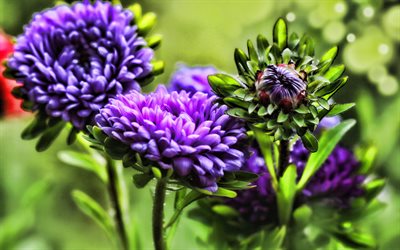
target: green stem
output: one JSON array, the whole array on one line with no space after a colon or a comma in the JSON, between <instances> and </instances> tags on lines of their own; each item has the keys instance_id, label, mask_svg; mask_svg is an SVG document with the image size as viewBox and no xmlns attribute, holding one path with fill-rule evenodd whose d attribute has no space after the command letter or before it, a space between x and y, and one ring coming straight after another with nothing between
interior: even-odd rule
<instances>
[{"instance_id":1,"label":"green stem","mask_svg":"<svg viewBox=\"0 0 400 250\"><path fill-rule=\"evenodd\" d=\"M280 141L279 156L279 164L277 172L278 172L278 176L281 177L285 171L289 163L290 151L290 145L288 140L282 140Z\"/></svg>"},{"instance_id":2,"label":"green stem","mask_svg":"<svg viewBox=\"0 0 400 250\"><path fill-rule=\"evenodd\" d=\"M127 210L123 208L123 203L120 199L122 198L119 187L122 181L120 176L118 172L117 166L113 163L111 159L107 159L107 173L109 182L108 187L111 205L114 211L114 218L117 229L120 239L122 249L127 250L129 249L129 243L125 224L124 215L124 211Z\"/></svg>"},{"instance_id":3,"label":"green stem","mask_svg":"<svg viewBox=\"0 0 400 250\"><path fill-rule=\"evenodd\" d=\"M164 205L166 193L166 181L165 179L161 179L159 180L158 180L156 185L155 192L153 208L153 235L154 245L156 250L165 250L166 248L165 238L163 225L164 223Z\"/></svg>"}]
</instances>

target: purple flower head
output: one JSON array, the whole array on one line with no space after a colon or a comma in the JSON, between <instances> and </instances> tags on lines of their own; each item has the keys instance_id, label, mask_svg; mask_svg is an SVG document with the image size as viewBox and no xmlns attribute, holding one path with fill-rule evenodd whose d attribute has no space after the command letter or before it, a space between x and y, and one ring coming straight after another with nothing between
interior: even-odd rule
<instances>
[{"instance_id":1,"label":"purple flower head","mask_svg":"<svg viewBox=\"0 0 400 250\"><path fill-rule=\"evenodd\" d=\"M214 94L209 84L207 79L208 75L217 73L217 71L214 67L210 66L197 66L191 67L183 65L180 65L179 69L174 73L170 82L170 91L179 91L184 90L191 93L194 93L198 91L212 95Z\"/></svg>"},{"instance_id":2,"label":"purple flower head","mask_svg":"<svg viewBox=\"0 0 400 250\"><path fill-rule=\"evenodd\" d=\"M366 177L358 174L359 163L351 152L343 147L337 146L322 166L311 179L297 201L300 205L310 200L319 200L333 206L340 208L345 208L350 205L352 198L361 196L363 192L361 185ZM275 193L271 184L271 179L259 150L251 149L254 153L249 159L243 169L260 175L259 179L253 183L258 187L251 189L239 191L237 197L226 201L227 204L237 209L243 219L257 225L263 225L274 222L277 216L276 213L277 206ZM295 143L291 152L291 162L296 164L299 178L303 171L309 156L309 152L300 141Z\"/></svg>"},{"instance_id":3,"label":"purple flower head","mask_svg":"<svg viewBox=\"0 0 400 250\"><path fill-rule=\"evenodd\" d=\"M10 58L8 65L17 81L23 83L22 93L33 105L32 111L41 110L46 112L49 117L60 117L64 120L72 123L75 128L82 129L88 124L92 123L94 115L107 103L109 98L132 89L140 90L139 81L150 74L152 67L150 63L153 57L153 51L146 47L146 41L137 34L137 25L132 25L134 18L133 14L119 6L114 6L107 2L97 1L92 4L88 0L83 3L79 2L72 5L60 5L36 14L30 24L25 27L25 32L18 37L14 55Z\"/></svg>"},{"instance_id":4,"label":"purple flower head","mask_svg":"<svg viewBox=\"0 0 400 250\"><path fill-rule=\"evenodd\" d=\"M287 64L282 64L278 65L268 65L264 71L259 73L258 78L256 82L256 88L261 102L266 106L270 103L274 104L289 110L296 108L304 99L306 94L306 82L302 79L300 74L294 69L293 64L285 65Z\"/></svg>"},{"instance_id":5,"label":"purple flower head","mask_svg":"<svg viewBox=\"0 0 400 250\"><path fill-rule=\"evenodd\" d=\"M260 152L255 148L250 148L251 155L242 170L252 172L258 174L259 178L252 184L257 186L251 189L243 190L237 192L237 196L233 199L226 199L226 204L236 209L240 214L242 219L256 225L263 225L274 220L274 214L276 210L275 194L271 182L271 178L266 168L264 160Z\"/></svg>"},{"instance_id":6,"label":"purple flower head","mask_svg":"<svg viewBox=\"0 0 400 250\"><path fill-rule=\"evenodd\" d=\"M217 181L223 176L225 171L238 171L244 163L244 154L240 149L242 142L246 137L246 132L242 122L225 114L227 107L214 104L216 97L209 97L204 93L199 92L191 94L184 91L168 93L166 87L160 86L156 91L146 96L134 90L126 95L118 95L116 99L111 99L110 103L104 107L96 117L97 124L107 135L129 146L133 153L137 152L143 157L157 164L161 169L173 169L176 178L183 180L193 186L204 188L214 193L217 189Z\"/></svg>"},{"instance_id":7,"label":"purple flower head","mask_svg":"<svg viewBox=\"0 0 400 250\"><path fill-rule=\"evenodd\" d=\"M356 159L352 152L345 148L337 145L336 147L322 166L310 180L310 181L302 192L304 199L320 199L329 204L341 208L349 207L351 199L363 195L363 190L361 186L365 179L365 176L358 174L360 164ZM291 155L291 162L295 163L297 167L299 176L303 172L305 165L310 153L299 140L294 146Z\"/></svg>"}]
</instances>

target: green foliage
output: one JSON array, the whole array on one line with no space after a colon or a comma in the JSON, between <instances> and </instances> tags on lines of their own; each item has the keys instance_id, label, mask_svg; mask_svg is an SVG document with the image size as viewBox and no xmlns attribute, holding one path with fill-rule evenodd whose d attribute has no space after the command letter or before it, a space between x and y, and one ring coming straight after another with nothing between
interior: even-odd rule
<instances>
[{"instance_id":1,"label":"green foliage","mask_svg":"<svg viewBox=\"0 0 400 250\"><path fill-rule=\"evenodd\" d=\"M297 185L297 190L299 191L303 190L303 189L309 180L313 175L322 165L328 157L333 150L336 145L344 135L347 131L355 125L355 120L347 120L338 125L330 130L323 133L320 139L320 149L316 152L311 154L307 162L303 173Z\"/></svg>"},{"instance_id":2,"label":"green foliage","mask_svg":"<svg viewBox=\"0 0 400 250\"><path fill-rule=\"evenodd\" d=\"M295 165L291 164L287 168L280 179L278 185L277 196L278 212L280 223L284 225L288 223L290 219L292 211L293 205L294 200L296 192L296 187L297 169Z\"/></svg>"}]
</instances>

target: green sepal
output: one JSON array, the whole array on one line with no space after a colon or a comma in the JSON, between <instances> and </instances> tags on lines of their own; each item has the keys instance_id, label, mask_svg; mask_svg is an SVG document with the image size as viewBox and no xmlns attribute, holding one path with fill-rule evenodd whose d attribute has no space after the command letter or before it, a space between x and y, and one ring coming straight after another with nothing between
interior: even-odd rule
<instances>
[{"instance_id":1,"label":"green sepal","mask_svg":"<svg viewBox=\"0 0 400 250\"><path fill-rule=\"evenodd\" d=\"M153 61L152 63L151 61L152 67L152 75L154 76L162 74L164 72L165 64L163 61Z\"/></svg>"},{"instance_id":2,"label":"green sepal","mask_svg":"<svg viewBox=\"0 0 400 250\"><path fill-rule=\"evenodd\" d=\"M132 177L134 185L138 188L142 188L146 186L153 178L153 176L148 174L142 173L140 174L136 174Z\"/></svg>"},{"instance_id":3,"label":"green sepal","mask_svg":"<svg viewBox=\"0 0 400 250\"><path fill-rule=\"evenodd\" d=\"M73 126L70 130L70 131L67 138L67 145L71 145L76 141L78 133L79 133L79 130L74 127Z\"/></svg>"},{"instance_id":4,"label":"green sepal","mask_svg":"<svg viewBox=\"0 0 400 250\"><path fill-rule=\"evenodd\" d=\"M163 176L161 170L159 168L155 167L151 167L151 170L155 178L160 179L162 179Z\"/></svg>"},{"instance_id":5,"label":"green sepal","mask_svg":"<svg viewBox=\"0 0 400 250\"><path fill-rule=\"evenodd\" d=\"M48 149L54 141L58 136L64 127L65 127L66 123L62 121L59 121L58 124L55 125L47 129L46 130L39 139L37 143L35 148L37 152L42 152Z\"/></svg>"},{"instance_id":6,"label":"green sepal","mask_svg":"<svg viewBox=\"0 0 400 250\"><path fill-rule=\"evenodd\" d=\"M287 46L287 36L288 32L287 31L287 27L286 23L283 18L279 18L276 22L273 29L273 42L276 43L280 51L283 51Z\"/></svg>"},{"instance_id":7,"label":"green sepal","mask_svg":"<svg viewBox=\"0 0 400 250\"><path fill-rule=\"evenodd\" d=\"M247 62L249 59L245 53L240 49L236 48L234 52L234 58L235 62L239 75L245 74L244 73L249 71L249 69L247 65Z\"/></svg>"},{"instance_id":8,"label":"green sepal","mask_svg":"<svg viewBox=\"0 0 400 250\"><path fill-rule=\"evenodd\" d=\"M257 63L258 61L258 55L254 46L251 40L248 40L247 42L247 46L249 58L250 60Z\"/></svg>"},{"instance_id":9,"label":"green sepal","mask_svg":"<svg viewBox=\"0 0 400 250\"><path fill-rule=\"evenodd\" d=\"M158 48L161 44L162 40L162 35L156 34L158 35L154 35L146 39L147 43L147 44L150 48L154 49Z\"/></svg>"},{"instance_id":10,"label":"green sepal","mask_svg":"<svg viewBox=\"0 0 400 250\"><path fill-rule=\"evenodd\" d=\"M376 179L364 185L365 197L367 201L371 201L373 199L381 192L385 185L385 180L381 179Z\"/></svg>"},{"instance_id":11,"label":"green sepal","mask_svg":"<svg viewBox=\"0 0 400 250\"><path fill-rule=\"evenodd\" d=\"M35 117L33 121L25 128L21 134L21 138L25 140L28 140L33 139L40 135L42 133L47 129L47 123L46 118L47 116L43 113L39 112Z\"/></svg>"},{"instance_id":12,"label":"green sepal","mask_svg":"<svg viewBox=\"0 0 400 250\"><path fill-rule=\"evenodd\" d=\"M333 82L340 78L343 74L345 70L345 66L343 65L336 65L331 67L330 67L328 71L325 73L324 78L325 78L331 82Z\"/></svg>"},{"instance_id":13,"label":"green sepal","mask_svg":"<svg viewBox=\"0 0 400 250\"><path fill-rule=\"evenodd\" d=\"M128 152L129 148L129 146L123 144L119 141L109 137L107 137L104 141L104 148L106 152L110 157L114 159L119 160L123 159L124 155Z\"/></svg>"},{"instance_id":14,"label":"green sepal","mask_svg":"<svg viewBox=\"0 0 400 250\"><path fill-rule=\"evenodd\" d=\"M131 11L134 15L134 20L136 24L142 19L142 8L140 4L136 3L135 3L131 5L126 8Z\"/></svg>"},{"instance_id":15,"label":"green sepal","mask_svg":"<svg viewBox=\"0 0 400 250\"><path fill-rule=\"evenodd\" d=\"M355 103L346 103L344 104L334 104L333 106L327 114L327 116L331 116L330 117L338 115L350 109L355 106Z\"/></svg>"},{"instance_id":16,"label":"green sepal","mask_svg":"<svg viewBox=\"0 0 400 250\"><path fill-rule=\"evenodd\" d=\"M137 25L138 29L138 33L142 36L144 36L149 33L154 26L157 20L157 18L156 14L152 12L148 12L140 19Z\"/></svg>"},{"instance_id":17,"label":"green sepal","mask_svg":"<svg viewBox=\"0 0 400 250\"><path fill-rule=\"evenodd\" d=\"M277 121L278 123L282 123L286 121L287 121L287 120L289 116L289 114L285 113L282 111L281 111L278 116Z\"/></svg>"}]
</instances>

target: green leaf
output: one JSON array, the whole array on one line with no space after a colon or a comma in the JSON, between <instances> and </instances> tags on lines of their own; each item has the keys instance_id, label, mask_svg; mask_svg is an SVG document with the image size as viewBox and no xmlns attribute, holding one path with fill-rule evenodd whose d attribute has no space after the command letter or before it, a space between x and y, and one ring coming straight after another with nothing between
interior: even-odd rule
<instances>
[{"instance_id":1,"label":"green leaf","mask_svg":"<svg viewBox=\"0 0 400 250\"><path fill-rule=\"evenodd\" d=\"M316 96L321 96L328 100L340 89L347 83L348 77L346 76L322 88L315 93Z\"/></svg>"},{"instance_id":2,"label":"green leaf","mask_svg":"<svg viewBox=\"0 0 400 250\"><path fill-rule=\"evenodd\" d=\"M239 215L238 211L231 207L226 205L218 204L219 205L215 205L212 207L212 211L222 216L227 217L235 217L239 216Z\"/></svg>"},{"instance_id":3,"label":"green leaf","mask_svg":"<svg viewBox=\"0 0 400 250\"><path fill-rule=\"evenodd\" d=\"M104 163L106 162L102 163L98 162L93 156L86 154L78 152L72 151L62 151L58 153L58 158L63 162L66 164L76 167L82 168L86 170L90 171L96 174L104 183L108 183L108 181L107 172Z\"/></svg>"},{"instance_id":4,"label":"green leaf","mask_svg":"<svg viewBox=\"0 0 400 250\"><path fill-rule=\"evenodd\" d=\"M261 106L258 111L258 113L257 111L258 116L264 116L268 114L268 112L264 106Z\"/></svg>"},{"instance_id":5,"label":"green leaf","mask_svg":"<svg viewBox=\"0 0 400 250\"><path fill-rule=\"evenodd\" d=\"M289 43L288 41L289 48L293 49L291 50L295 49L295 47L299 44L300 40L297 34L296 33L292 33L289 38Z\"/></svg>"},{"instance_id":6,"label":"green leaf","mask_svg":"<svg viewBox=\"0 0 400 250\"><path fill-rule=\"evenodd\" d=\"M289 60L290 61L292 54L291 50L289 48L285 48L282 53L283 63L288 64Z\"/></svg>"},{"instance_id":7,"label":"green leaf","mask_svg":"<svg viewBox=\"0 0 400 250\"><path fill-rule=\"evenodd\" d=\"M333 233L335 237L346 245L357 249L362 248L366 248L373 249L376 247L376 243L373 237L374 236L353 231L353 232L346 233L348 232L337 232Z\"/></svg>"},{"instance_id":8,"label":"green leaf","mask_svg":"<svg viewBox=\"0 0 400 250\"><path fill-rule=\"evenodd\" d=\"M334 47L333 47L324 54L321 58L319 65L320 67L323 63L324 64L327 62L329 62L329 65L326 67L328 67L332 64L336 57L338 53L338 47L336 46Z\"/></svg>"},{"instance_id":9,"label":"green leaf","mask_svg":"<svg viewBox=\"0 0 400 250\"><path fill-rule=\"evenodd\" d=\"M142 173L141 174L137 174L133 175L133 181L134 185L138 188L142 188L146 186L153 178L153 176L148 174Z\"/></svg>"},{"instance_id":10,"label":"green leaf","mask_svg":"<svg viewBox=\"0 0 400 250\"><path fill-rule=\"evenodd\" d=\"M289 222L292 211L293 205L294 200L296 192L296 185L297 169L294 164L290 164L286 169L283 175L280 179L278 184L277 199L278 208L279 214L279 219L282 224L286 224Z\"/></svg>"},{"instance_id":11,"label":"green leaf","mask_svg":"<svg viewBox=\"0 0 400 250\"><path fill-rule=\"evenodd\" d=\"M184 199L180 199L180 200L175 206L175 211L174 213L166 225L165 228L167 228L173 225L179 217L183 210L185 208L189 205L195 201L205 197L205 195L203 192L199 192L195 190L193 190L185 196Z\"/></svg>"},{"instance_id":12,"label":"green leaf","mask_svg":"<svg viewBox=\"0 0 400 250\"><path fill-rule=\"evenodd\" d=\"M243 118L247 117L248 114L247 111L241 108L231 108L226 111L227 114L234 117Z\"/></svg>"},{"instance_id":13,"label":"green leaf","mask_svg":"<svg viewBox=\"0 0 400 250\"><path fill-rule=\"evenodd\" d=\"M258 107L258 104L251 103L248 108L248 113L251 114L255 111L254 110Z\"/></svg>"},{"instance_id":14,"label":"green leaf","mask_svg":"<svg viewBox=\"0 0 400 250\"><path fill-rule=\"evenodd\" d=\"M138 27L138 31L141 36L144 36L149 33L154 26L157 20L157 17L155 13L151 12L144 14L143 16L139 21L137 25Z\"/></svg>"},{"instance_id":15,"label":"green leaf","mask_svg":"<svg viewBox=\"0 0 400 250\"><path fill-rule=\"evenodd\" d=\"M318 141L314 135L308 130L307 130L305 134L302 137L301 135L301 139L304 145L308 150L312 152L316 152L317 151L319 146L318 145Z\"/></svg>"},{"instance_id":16,"label":"green leaf","mask_svg":"<svg viewBox=\"0 0 400 250\"><path fill-rule=\"evenodd\" d=\"M234 97L225 97L223 100L226 105L233 108L235 107L239 107L247 109L249 109L249 103L238 99Z\"/></svg>"},{"instance_id":17,"label":"green leaf","mask_svg":"<svg viewBox=\"0 0 400 250\"><path fill-rule=\"evenodd\" d=\"M301 104L297 109L296 107L295 112L302 114L308 114L310 112L308 108L303 104Z\"/></svg>"},{"instance_id":18,"label":"green leaf","mask_svg":"<svg viewBox=\"0 0 400 250\"><path fill-rule=\"evenodd\" d=\"M269 104L267 108L267 113L270 115L274 114L273 113L277 108L277 106L273 104Z\"/></svg>"},{"instance_id":19,"label":"green leaf","mask_svg":"<svg viewBox=\"0 0 400 250\"><path fill-rule=\"evenodd\" d=\"M370 172L373 166L373 164L376 158L378 151L377 147L374 145L370 145L370 146L362 148L358 148L355 153L356 153L357 157L361 164L360 169L359 167L358 173L366 175L365 174L371 173Z\"/></svg>"},{"instance_id":20,"label":"green leaf","mask_svg":"<svg viewBox=\"0 0 400 250\"><path fill-rule=\"evenodd\" d=\"M235 198L237 195L238 194L234 191L230 190L220 187L217 188L219 189L215 192L211 194L214 196L224 197L231 198Z\"/></svg>"},{"instance_id":21,"label":"green leaf","mask_svg":"<svg viewBox=\"0 0 400 250\"><path fill-rule=\"evenodd\" d=\"M364 188L365 192L365 196L367 200L367 201L371 201L373 199L381 192L385 185L385 180L381 179L376 179L378 180L374 180L366 184L365 184Z\"/></svg>"},{"instance_id":22,"label":"green leaf","mask_svg":"<svg viewBox=\"0 0 400 250\"><path fill-rule=\"evenodd\" d=\"M129 150L129 146L122 144L121 142L114 139L110 137L107 137L104 142L104 147L107 154L114 159L121 160L128 151Z\"/></svg>"},{"instance_id":23,"label":"green leaf","mask_svg":"<svg viewBox=\"0 0 400 250\"><path fill-rule=\"evenodd\" d=\"M249 71L249 69L247 65L247 62L249 58L247 56L241 49L236 48L234 52L234 58L236 65L239 74L242 74Z\"/></svg>"},{"instance_id":24,"label":"green leaf","mask_svg":"<svg viewBox=\"0 0 400 250\"><path fill-rule=\"evenodd\" d=\"M56 125L55 125L52 127L47 129L39 139L39 140L36 145L36 149L38 152L42 152L49 148L54 141L58 136L64 127L65 126L65 122L61 122L61 121Z\"/></svg>"},{"instance_id":25,"label":"green leaf","mask_svg":"<svg viewBox=\"0 0 400 250\"><path fill-rule=\"evenodd\" d=\"M273 155L272 149L273 143L270 136L259 129L254 127L251 128L253 131L256 139L259 145L259 147L263 155L268 171L271 176L272 182L272 186L273 186L275 190L277 190L278 184L277 177L274 164Z\"/></svg>"},{"instance_id":26,"label":"green leaf","mask_svg":"<svg viewBox=\"0 0 400 250\"><path fill-rule=\"evenodd\" d=\"M71 145L76 141L77 135L79 132L79 130L74 127L73 126L70 130L70 131L67 138L67 145Z\"/></svg>"},{"instance_id":27,"label":"green leaf","mask_svg":"<svg viewBox=\"0 0 400 250\"><path fill-rule=\"evenodd\" d=\"M296 114L292 116L294 122L300 127L304 127L307 125L305 125L303 116Z\"/></svg>"},{"instance_id":28,"label":"green leaf","mask_svg":"<svg viewBox=\"0 0 400 250\"><path fill-rule=\"evenodd\" d=\"M280 51L283 51L287 46L287 27L286 23L283 18L279 18L275 24L273 30L273 42L276 43Z\"/></svg>"},{"instance_id":29,"label":"green leaf","mask_svg":"<svg viewBox=\"0 0 400 250\"><path fill-rule=\"evenodd\" d=\"M235 179L237 180L247 182L252 182L258 179L259 175L256 174L252 172L242 171L236 171L235 173L234 171Z\"/></svg>"},{"instance_id":30,"label":"green leaf","mask_svg":"<svg viewBox=\"0 0 400 250\"><path fill-rule=\"evenodd\" d=\"M72 196L75 203L81 211L95 221L107 234L110 238L115 240L117 236L113 224L113 222L109 214L93 199L89 196L83 192L79 190L75 190L72 192Z\"/></svg>"},{"instance_id":31,"label":"green leaf","mask_svg":"<svg viewBox=\"0 0 400 250\"><path fill-rule=\"evenodd\" d=\"M269 45L268 40L261 34L257 36L257 46L259 58L259 63L260 68L262 68L266 66L265 64L266 64L265 52Z\"/></svg>"},{"instance_id":32,"label":"green leaf","mask_svg":"<svg viewBox=\"0 0 400 250\"><path fill-rule=\"evenodd\" d=\"M208 81L210 85L214 92L220 96L230 96L236 90L243 87L237 80L232 77L228 75L222 74L217 74L213 75L209 75L208 77Z\"/></svg>"},{"instance_id":33,"label":"green leaf","mask_svg":"<svg viewBox=\"0 0 400 250\"><path fill-rule=\"evenodd\" d=\"M258 55L253 44L251 40L248 40L247 42L248 54L251 61L258 62Z\"/></svg>"},{"instance_id":34,"label":"green leaf","mask_svg":"<svg viewBox=\"0 0 400 250\"><path fill-rule=\"evenodd\" d=\"M320 149L315 153L311 154L307 162L303 173L298 184L297 189L300 192L305 186L309 180L322 165L331 153L337 144L347 131L355 125L356 121L351 119L343 122L331 129L323 133L320 139L319 145Z\"/></svg>"},{"instance_id":35,"label":"green leaf","mask_svg":"<svg viewBox=\"0 0 400 250\"><path fill-rule=\"evenodd\" d=\"M278 123L282 123L286 121L288 119L289 115L285 113L282 111L281 111L278 116L277 121Z\"/></svg>"},{"instance_id":36,"label":"green leaf","mask_svg":"<svg viewBox=\"0 0 400 250\"><path fill-rule=\"evenodd\" d=\"M326 100L322 98L318 98L317 102L326 110L329 110L330 109L330 105L329 104Z\"/></svg>"},{"instance_id":37,"label":"green leaf","mask_svg":"<svg viewBox=\"0 0 400 250\"><path fill-rule=\"evenodd\" d=\"M333 66L325 73L324 78L325 78L331 82L332 82L338 79L344 73L345 67L344 65L336 65L334 66Z\"/></svg>"},{"instance_id":38,"label":"green leaf","mask_svg":"<svg viewBox=\"0 0 400 250\"><path fill-rule=\"evenodd\" d=\"M335 104L332 109L328 112L327 116L331 116L330 117L338 115L350 109L355 106L355 103L347 103L345 104Z\"/></svg>"},{"instance_id":39,"label":"green leaf","mask_svg":"<svg viewBox=\"0 0 400 250\"><path fill-rule=\"evenodd\" d=\"M287 231L287 230L286 226L283 226L275 228L273 230L266 232L262 232L265 234L264 239L262 243L262 247L261 249L265 249L265 250L269 249L274 250L283 250L282 246L286 237ZM261 250L260 249L256 249L259 250Z\"/></svg>"}]
</instances>

